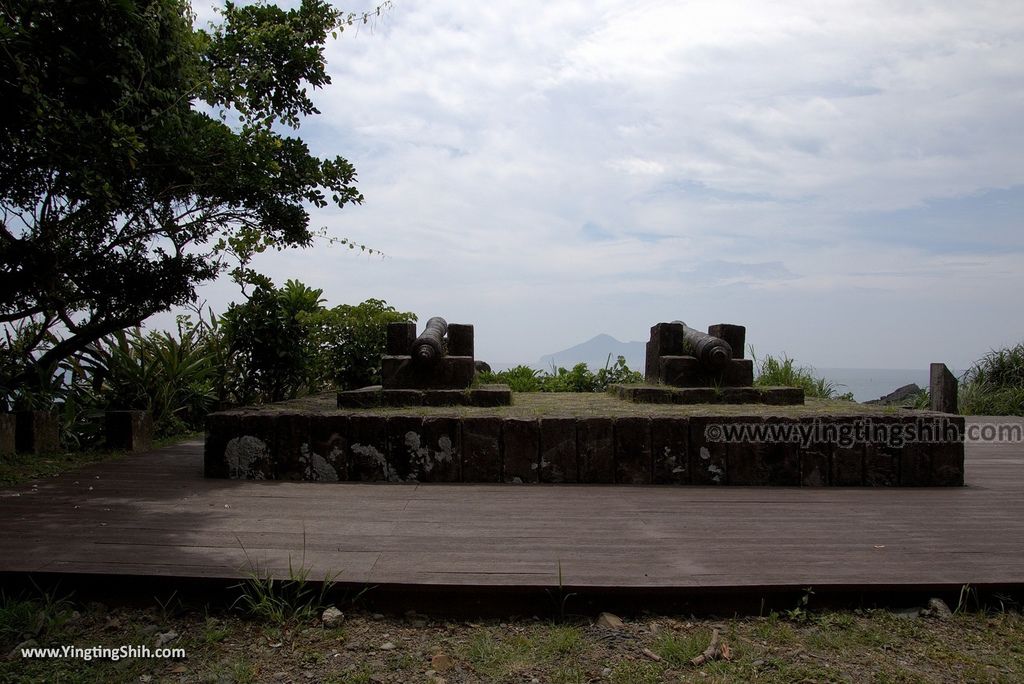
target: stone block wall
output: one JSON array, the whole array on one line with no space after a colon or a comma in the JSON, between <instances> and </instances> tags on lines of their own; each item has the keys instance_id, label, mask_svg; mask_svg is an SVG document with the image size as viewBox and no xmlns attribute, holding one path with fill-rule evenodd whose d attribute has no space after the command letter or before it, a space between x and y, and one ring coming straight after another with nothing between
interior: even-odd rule
<instances>
[{"instance_id":1,"label":"stone block wall","mask_svg":"<svg viewBox=\"0 0 1024 684\"><path fill-rule=\"evenodd\" d=\"M300 412L251 412L236 410L209 416L205 457L205 476L247 479L416 482L545 483L798 486L962 486L964 418L931 414L864 418L819 416L799 418L742 416L688 417L539 417L386 415L377 413L304 414Z\"/></svg>"}]
</instances>

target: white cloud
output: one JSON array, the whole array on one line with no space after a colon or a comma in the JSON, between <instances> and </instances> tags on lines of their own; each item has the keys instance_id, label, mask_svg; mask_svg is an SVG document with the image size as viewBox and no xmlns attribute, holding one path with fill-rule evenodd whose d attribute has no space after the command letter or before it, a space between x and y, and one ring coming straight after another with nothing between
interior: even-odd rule
<instances>
[{"instance_id":1,"label":"white cloud","mask_svg":"<svg viewBox=\"0 0 1024 684\"><path fill-rule=\"evenodd\" d=\"M812 2L473 3L442 0L420 4L397 2L369 31L347 32L327 50L334 85L315 95L322 114L303 134L318 154L343 154L356 164L366 205L317 215L333 231L386 252L385 260L355 258L333 249L269 255L259 265L279 280L297 276L338 302L381 296L399 307L477 323L480 355L497 361L529 361L602 331L636 340L658 319L746 322L751 341L765 351L781 348L820 366L919 366L943 358L962 366L990 346L1024 337L1024 324L999 313L1023 287L1020 244L1006 253L945 248L929 236L927 212L890 231L866 231L864 216L1024 185L1024 99L1024 6L1012 3ZM756 268L726 283L705 284L692 276L713 263L776 264L792 277ZM972 242L1005 246L1024 216L970 227ZM908 343L896 359L864 345L863 329L880 329ZM948 331L956 319L986 332L975 340ZM601 227L602 240L587 239L587 224Z\"/></svg>"}]
</instances>

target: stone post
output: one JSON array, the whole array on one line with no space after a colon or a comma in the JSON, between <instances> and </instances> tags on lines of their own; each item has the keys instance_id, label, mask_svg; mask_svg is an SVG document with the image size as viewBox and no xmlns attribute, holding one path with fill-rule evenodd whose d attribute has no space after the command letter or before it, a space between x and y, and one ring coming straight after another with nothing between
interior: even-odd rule
<instances>
[{"instance_id":1,"label":"stone post","mask_svg":"<svg viewBox=\"0 0 1024 684\"><path fill-rule=\"evenodd\" d=\"M58 420L56 415L46 411L19 411L16 415L15 444L17 452L22 453L40 454L57 452L60 448Z\"/></svg>"},{"instance_id":2,"label":"stone post","mask_svg":"<svg viewBox=\"0 0 1024 684\"><path fill-rule=\"evenodd\" d=\"M944 363L931 363L930 368L930 408L934 411L954 414L958 414L958 381Z\"/></svg>"},{"instance_id":3,"label":"stone post","mask_svg":"<svg viewBox=\"0 0 1024 684\"><path fill-rule=\"evenodd\" d=\"M105 439L107 448L114 450L143 451L151 447L153 429L151 412L141 410L111 410L105 412Z\"/></svg>"}]
</instances>

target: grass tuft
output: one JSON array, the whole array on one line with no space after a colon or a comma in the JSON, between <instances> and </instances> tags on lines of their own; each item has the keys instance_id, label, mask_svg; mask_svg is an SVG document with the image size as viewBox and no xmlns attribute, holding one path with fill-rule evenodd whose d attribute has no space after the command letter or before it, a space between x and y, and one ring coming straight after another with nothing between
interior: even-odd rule
<instances>
[{"instance_id":1,"label":"grass tuft","mask_svg":"<svg viewBox=\"0 0 1024 684\"><path fill-rule=\"evenodd\" d=\"M279 624L314 620L321 614L339 573L325 575L324 580L318 583L310 580L311 569L305 565L305 533L303 533L303 549L301 562L296 566L289 555L288 578L276 579L268 568L261 569L258 563L253 561L239 541L249 565L249 577L244 581L231 587L241 592L231 605L252 618Z\"/></svg>"},{"instance_id":2,"label":"grass tuft","mask_svg":"<svg viewBox=\"0 0 1024 684\"><path fill-rule=\"evenodd\" d=\"M823 378L815 377L813 367L796 365L794 360L783 354L780 359L767 354L760 362L752 352L754 363L758 370L758 374L754 385L763 386L801 387L805 392L805 396L826 399L853 400L852 393L840 394L836 385Z\"/></svg>"}]
</instances>

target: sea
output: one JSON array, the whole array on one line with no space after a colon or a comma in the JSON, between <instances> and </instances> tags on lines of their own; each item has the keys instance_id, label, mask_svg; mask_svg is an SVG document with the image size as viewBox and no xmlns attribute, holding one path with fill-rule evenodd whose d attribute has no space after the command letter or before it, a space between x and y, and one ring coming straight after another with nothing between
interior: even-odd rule
<instances>
[{"instance_id":1,"label":"sea","mask_svg":"<svg viewBox=\"0 0 1024 684\"><path fill-rule=\"evenodd\" d=\"M927 389L929 382L929 371L927 367L923 369L871 369L849 368L815 368L815 375L825 378L834 385L838 394L852 392L855 400L861 402L879 398L890 393L898 388L912 383L916 384L923 389Z\"/></svg>"}]
</instances>

